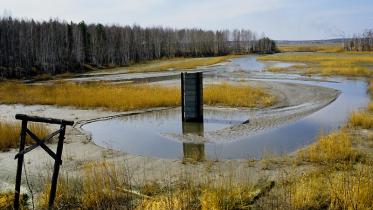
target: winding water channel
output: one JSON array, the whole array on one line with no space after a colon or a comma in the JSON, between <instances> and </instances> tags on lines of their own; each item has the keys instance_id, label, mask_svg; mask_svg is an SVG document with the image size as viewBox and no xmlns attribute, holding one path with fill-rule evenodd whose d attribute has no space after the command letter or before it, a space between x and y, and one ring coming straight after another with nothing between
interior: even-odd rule
<instances>
[{"instance_id":1,"label":"winding water channel","mask_svg":"<svg viewBox=\"0 0 373 210\"><path fill-rule=\"evenodd\" d=\"M286 67L293 64L274 62L264 63L257 61L255 56L234 59L226 65L210 67L206 70L213 70L205 74L206 80L230 80L234 81L251 80L262 80L289 83L298 83L332 88L341 91L339 97L329 105L303 118L249 135L238 137L232 141L217 143L187 143L174 139L172 134L179 134L200 136L207 132L224 128L245 122L248 118L243 111L205 110L205 117L204 124L182 124L179 108L121 117L103 121L98 121L87 124L81 127L90 133L94 142L100 146L138 155L175 159L179 159L197 152L201 159L228 159L259 158L264 154L271 153L281 154L290 153L308 144L312 143L321 132L326 133L338 128L345 123L350 112L366 105L370 101L366 91L367 87L366 82L359 80L350 80L338 78L330 78L326 81L310 80L299 75L283 74L275 74L263 71L265 65L274 65Z\"/></svg>"}]
</instances>

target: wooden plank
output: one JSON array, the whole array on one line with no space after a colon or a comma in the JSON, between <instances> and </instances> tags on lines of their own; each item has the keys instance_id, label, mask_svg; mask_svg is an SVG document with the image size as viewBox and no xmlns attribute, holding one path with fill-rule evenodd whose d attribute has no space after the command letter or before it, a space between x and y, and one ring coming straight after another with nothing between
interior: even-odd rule
<instances>
[{"instance_id":1,"label":"wooden plank","mask_svg":"<svg viewBox=\"0 0 373 210\"><path fill-rule=\"evenodd\" d=\"M62 124L60 129L61 131L59 137L56 154L56 160L54 164L54 171L53 171L51 187L49 201L48 206L50 210L54 209L53 208L55 198L56 194L58 177L61 163L62 163L62 158L61 160L62 154L63 146L65 135L66 125Z\"/></svg>"},{"instance_id":2,"label":"wooden plank","mask_svg":"<svg viewBox=\"0 0 373 210\"><path fill-rule=\"evenodd\" d=\"M21 120L25 120L33 122L37 122L53 124L61 124L68 125L72 126L74 123L73 121L69 121L65 120L50 118L45 118L36 116L32 116L21 114L17 114L15 117L16 119Z\"/></svg>"},{"instance_id":3,"label":"wooden plank","mask_svg":"<svg viewBox=\"0 0 373 210\"><path fill-rule=\"evenodd\" d=\"M20 190L22 174L22 168L24 159L24 155L20 155L18 159L17 166L17 170L15 188L14 205L14 209L17 210L19 209L19 204ZM19 152L23 151L25 147L26 136L27 124L28 123L27 120L22 120L22 125L20 137L20 143Z\"/></svg>"}]
</instances>

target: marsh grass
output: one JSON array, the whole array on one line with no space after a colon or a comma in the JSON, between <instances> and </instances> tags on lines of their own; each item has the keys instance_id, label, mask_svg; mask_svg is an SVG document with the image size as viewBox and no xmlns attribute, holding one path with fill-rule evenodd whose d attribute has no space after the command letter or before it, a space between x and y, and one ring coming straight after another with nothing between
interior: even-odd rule
<instances>
[{"instance_id":1,"label":"marsh grass","mask_svg":"<svg viewBox=\"0 0 373 210\"><path fill-rule=\"evenodd\" d=\"M59 181L55 204L57 209L163 209L248 209L261 186L254 186L250 181L240 182L235 182L232 176L228 176L220 180L213 178L199 183L189 175L181 175L167 185L162 185L155 183L139 183L135 186L129 171L125 169L125 165L104 161L97 161L84 164L79 177L74 177L62 176ZM38 209L43 209L47 208L49 191L50 186L47 184L38 197Z\"/></svg>"},{"instance_id":2,"label":"marsh grass","mask_svg":"<svg viewBox=\"0 0 373 210\"><path fill-rule=\"evenodd\" d=\"M228 55L226 56L211 57L201 58L176 58L169 60L163 60L152 62L149 64L137 64L129 67L128 70L131 72L145 72L164 71L172 69L173 70L193 69L202 66L207 66L212 65L229 60L230 59L237 57L238 56L232 55Z\"/></svg>"},{"instance_id":3,"label":"marsh grass","mask_svg":"<svg viewBox=\"0 0 373 210\"><path fill-rule=\"evenodd\" d=\"M10 210L14 209L13 207L14 197L14 193L12 192L0 192L0 209L5 210ZM27 202L28 198L26 194L21 194L20 199L20 210L24 210L28 209L28 204Z\"/></svg>"},{"instance_id":4,"label":"marsh grass","mask_svg":"<svg viewBox=\"0 0 373 210\"><path fill-rule=\"evenodd\" d=\"M372 208L373 204L373 167L359 164L353 170L338 172L333 173L328 180L330 189L330 209L368 209Z\"/></svg>"},{"instance_id":5,"label":"marsh grass","mask_svg":"<svg viewBox=\"0 0 373 210\"><path fill-rule=\"evenodd\" d=\"M176 106L180 104L180 98L178 89L159 86L122 84L114 85L100 82L81 84L60 82L52 85L28 85L17 83L2 83L0 86L0 99L1 103L9 104L18 103L30 105L31 104L56 105L63 106L73 106L83 108L104 108L116 111L124 111L138 109L155 107Z\"/></svg>"},{"instance_id":6,"label":"marsh grass","mask_svg":"<svg viewBox=\"0 0 373 210\"><path fill-rule=\"evenodd\" d=\"M290 67L285 69L283 68L278 69L274 68L268 68L272 71L276 71L295 70L293 69L302 70L306 74L318 74L324 76L338 75L341 76L358 76L369 77L373 76L372 69L364 65L364 63L373 64L373 54L346 53L284 53L280 54L264 56L257 58L260 60L267 61L271 60L275 61L296 62L300 62L305 63L308 65L303 67L298 66L297 68Z\"/></svg>"},{"instance_id":7,"label":"marsh grass","mask_svg":"<svg viewBox=\"0 0 373 210\"><path fill-rule=\"evenodd\" d=\"M138 64L134 64L127 67L121 67L109 69L101 70L101 72L108 72L113 71L117 72L124 71L133 73L138 72L156 72L172 70L179 70L194 69L201 66L207 66L217 64L239 56L240 55L227 55L225 56L210 57L196 58L172 58L156 60Z\"/></svg>"},{"instance_id":8,"label":"marsh grass","mask_svg":"<svg viewBox=\"0 0 373 210\"><path fill-rule=\"evenodd\" d=\"M121 189L125 189L129 186L127 178L128 178L124 168L120 168L111 162L102 161L98 162L89 162L83 165L83 168L80 177L70 177L66 174L59 179L55 203L56 209L121 209L124 207L130 207L131 196L126 193L121 192ZM42 192L38 197L38 209L47 209L49 195L50 185L46 184Z\"/></svg>"},{"instance_id":9,"label":"marsh grass","mask_svg":"<svg viewBox=\"0 0 373 210\"><path fill-rule=\"evenodd\" d=\"M373 114L369 112L365 111L356 111L351 114L349 120L349 126L355 127L359 127L365 129L372 129L373 127ZM371 109L370 105L367 109Z\"/></svg>"},{"instance_id":10,"label":"marsh grass","mask_svg":"<svg viewBox=\"0 0 373 210\"><path fill-rule=\"evenodd\" d=\"M295 209L325 209L328 205L329 197L329 193L326 187L327 179L323 176L318 173L309 172L311 173L305 173L293 180L289 187L290 187L290 202L291 206Z\"/></svg>"},{"instance_id":11,"label":"marsh grass","mask_svg":"<svg viewBox=\"0 0 373 210\"><path fill-rule=\"evenodd\" d=\"M237 85L234 85L227 83L216 85L208 85L204 91L204 103L208 105L219 105L235 107L246 107L255 108L253 107L259 108L272 106L276 101L276 97L257 87L252 87L245 85L241 86Z\"/></svg>"},{"instance_id":12,"label":"marsh grass","mask_svg":"<svg viewBox=\"0 0 373 210\"><path fill-rule=\"evenodd\" d=\"M340 52L344 51L343 46L340 44L280 44L278 47L281 52Z\"/></svg>"},{"instance_id":13,"label":"marsh grass","mask_svg":"<svg viewBox=\"0 0 373 210\"><path fill-rule=\"evenodd\" d=\"M72 106L82 108L102 108L115 111L124 111L157 107L171 107L180 105L180 89L176 87L169 87L157 85L137 84L111 84L100 82L81 84L63 82L50 85L28 85L17 83L0 83L0 102L6 104L20 103L29 105L36 104L66 106ZM275 97L271 95L263 89L246 85L238 86L225 83L225 84L210 85L205 88L204 93L204 101L206 105L217 105L241 107L265 107L273 105L276 101Z\"/></svg>"},{"instance_id":14,"label":"marsh grass","mask_svg":"<svg viewBox=\"0 0 373 210\"><path fill-rule=\"evenodd\" d=\"M16 148L19 144L19 138L21 129L21 125L20 122L18 123L13 122L9 123L10 122L3 123L5 122L0 122L0 151L3 151L12 148ZM31 123L28 127L34 133L39 137L41 138L45 136L49 133L49 130L45 125L41 124L35 124ZM28 135L27 134L26 142L29 143L34 143Z\"/></svg>"},{"instance_id":15,"label":"marsh grass","mask_svg":"<svg viewBox=\"0 0 373 210\"><path fill-rule=\"evenodd\" d=\"M253 209L329 209L333 210L344 209L370 209L373 203L373 179L372 166L368 164L366 165L362 164L352 165L349 163L343 163L337 168L332 165L310 169L299 172L292 171L281 173L278 181L274 189L266 196L261 198Z\"/></svg>"},{"instance_id":16,"label":"marsh grass","mask_svg":"<svg viewBox=\"0 0 373 210\"><path fill-rule=\"evenodd\" d=\"M319 163L341 162L348 161L354 161L357 157L356 153L352 147L352 141L350 136L346 130L340 130L327 135L321 135L313 144L301 151L299 153L300 158L306 161L314 162Z\"/></svg>"}]
</instances>

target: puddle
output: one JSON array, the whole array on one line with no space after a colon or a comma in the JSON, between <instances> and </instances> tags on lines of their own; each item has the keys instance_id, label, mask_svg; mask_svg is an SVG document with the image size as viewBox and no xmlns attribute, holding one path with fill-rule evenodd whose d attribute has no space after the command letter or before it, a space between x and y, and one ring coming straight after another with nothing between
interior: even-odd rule
<instances>
[{"instance_id":1,"label":"puddle","mask_svg":"<svg viewBox=\"0 0 373 210\"><path fill-rule=\"evenodd\" d=\"M342 91L341 95L331 104L316 112L302 119L271 129L266 130L249 136L245 136L226 143L207 143L203 144L183 143L170 136L183 134L200 136L207 132L216 130L242 123L246 121L248 117L244 111L227 111L205 110L204 115L204 124L181 124L181 109L174 109L124 117L91 123L84 125L83 129L91 133L93 141L98 145L133 154L174 159L181 159L193 155L200 159L229 159L258 158L268 153L283 154L291 152L313 142L318 135L323 132L330 132L346 122L350 112L364 106L370 101L366 92L367 84L363 81L348 80L332 78L335 82L325 82L292 80L297 76L287 77L283 76L282 80L274 79L278 74L263 72L264 64L256 61L255 57L250 57L234 59L226 68L222 66L210 67L219 69L214 73L210 73L210 79L214 77L226 77L232 79L230 73L243 70L248 72L247 79L254 73L260 74L271 81L299 83L333 88Z\"/></svg>"},{"instance_id":2,"label":"puddle","mask_svg":"<svg viewBox=\"0 0 373 210\"><path fill-rule=\"evenodd\" d=\"M151 112L143 114L134 115L116 118L111 120L100 121L84 125L83 129L91 132L95 143L101 146L129 152L131 153L168 158L179 158L181 153L179 153L181 142L166 136L179 135L196 135L203 136L205 132L212 131L239 124L244 123L247 119L247 115L241 113L245 111L230 111L224 110L220 111L212 110L204 110L204 123L182 123L180 108L166 110ZM176 152L169 149L174 149L178 148Z\"/></svg>"}]
</instances>

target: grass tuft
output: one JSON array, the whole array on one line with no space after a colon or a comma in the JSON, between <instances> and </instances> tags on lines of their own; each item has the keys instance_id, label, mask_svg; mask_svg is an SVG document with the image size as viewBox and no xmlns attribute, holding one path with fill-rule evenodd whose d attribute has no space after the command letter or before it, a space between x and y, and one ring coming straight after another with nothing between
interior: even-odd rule
<instances>
[{"instance_id":1,"label":"grass tuft","mask_svg":"<svg viewBox=\"0 0 373 210\"><path fill-rule=\"evenodd\" d=\"M350 126L355 127L360 127L365 129L369 129L373 128L373 116L372 114L365 111L356 111L358 112L354 112L350 115L349 124ZM368 109L369 109L373 108L370 103Z\"/></svg>"},{"instance_id":2,"label":"grass tuft","mask_svg":"<svg viewBox=\"0 0 373 210\"><path fill-rule=\"evenodd\" d=\"M258 107L265 107L272 106L276 102L276 98L272 95L269 94L260 88L247 86L240 86L232 85L227 83L223 83L223 84L207 86L207 87L204 91L204 100L205 104L210 105L220 105L236 107L247 107L251 108Z\"/></svg>"},{"instance_id":3,"label":"grass tuft","mask_svg":"<svg viewBox=\"0 0 373 210\"><path fill-rule=\"evenodd\" d=\"M14 193L12 192L4 192L0 193L0 209L5 210L12 210L14 209L13 205L14 201ZM28 209L27 204L28 196L25 194L21 194L20 199L20 210L24 210Z\"/></svg>"},{"instance_id":4,"label":"grass tuft","mask_svg":"<svg viewBox=\"0 0 373 210\"><path fill-rule=\"evenodd\" d=\"M0 122L0 151L5 150L12 148L16 148L19 144L19 139L21 128L21 127L20 123L6 123ZM49 129L44 125L40 124L32 124L32 123L27 127L35 134L39 137L43 137L47 135L49 133ZM27 134L26 142L29 143L35 143L33 142L32 142L30 137Z\"/></svg>"},{"instance_id":5,"label":"grass tuft","mask_svg":"<svg viewBox=\"0 0 373 210\"><path fill-rule=\"evenodd\" d=\"M306 161L323 163L324 162L348 161L356 159L356 154L352 147L352 142L350 137L347 131L341 130L327 135L323 135L319 137L315 143L311 145L299 154L302 159Z\"/></svg>"},{"instance_id":6,"label":"grass tuft","mask_svg":"<svg viewBox=\"0 0 373 210\"><path fill-rule=\"evenodd\" d=\"M358 165L355 170L349 171L337 172L332 175L330 181L330 209L368 209L372 208L373 204L373 173L372 175L373 168L370 166Z\"/></svg>"},{"instance_id":7,"label":"grass tuft","mask_svg":"<svg viewBox=\"0 0 373 210\"><path fill-rule=\"evenodd\" d=\"M80 178L60 177L58 185L55 203L56 209L119 209L130 206L129 202L130 196L126 193L121 192L120 190L126 188L127 184L127 176L126 176L123 168L118 168L115 164L103 161L104 162L90 162L84 165ZM38 199L39 209L46 209L48 206L48 202L50 186L48 181Z\"/></svg>"}]
</instances>

